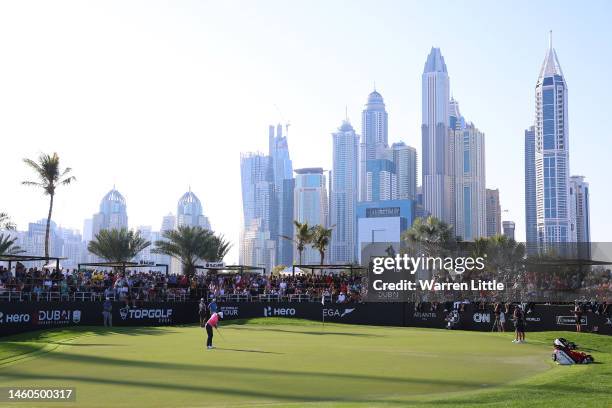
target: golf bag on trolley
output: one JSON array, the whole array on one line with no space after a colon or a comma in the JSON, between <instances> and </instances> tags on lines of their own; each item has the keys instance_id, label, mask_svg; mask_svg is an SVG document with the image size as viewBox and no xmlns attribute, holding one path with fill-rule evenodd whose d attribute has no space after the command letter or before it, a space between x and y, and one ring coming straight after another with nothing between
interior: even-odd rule
<instances>
[{"instance_id":1,"label":"golf bag on trolley","mask_svg":"<svg viewBox=\"0 0 612 408\"><path fill-rule=\"evenodd\" d=\"M556 338L553 343L554 348L552 356L553 361L554 361L561 365L584 364L594 363L594 358L590 355L576 350L577 346L573 343L568 341L563 338Z\"/></svg>"}]
</instances>

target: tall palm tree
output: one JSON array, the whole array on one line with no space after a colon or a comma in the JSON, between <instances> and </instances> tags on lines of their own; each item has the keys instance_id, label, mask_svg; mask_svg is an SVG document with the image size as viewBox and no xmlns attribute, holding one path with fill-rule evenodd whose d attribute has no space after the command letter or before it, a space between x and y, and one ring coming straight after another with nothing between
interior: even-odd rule
<instances>
[{"instance_id":1,"label":"tall palm tree","mask_svg":"<svg viewBox=\"0 0 612 408\"><path fill-rule=\"evenodd\" d=\"M181 262L184 275L191 276L195 274L197 262L201 260L214 261L221 261L229 251L230 245L222 235L216 235L212 232L198 226L180 226L175 230L166 230L162 235L165 240L155 241L155 247L151 252L167 255L176 258Z\"/></svg>"},{"instance_id":2,"label":"tall palm tree","mask_svg":"<svg viewBox=\"0 0 612 408\"><path fill-rule=\"evenodd\" d=\"M129 262L134 258L143 250L151 245L151 242L142 237L139 232L123 228L121 229L101 230L88 245L88 251L110 262Z\"/></svg>"},{"instance_id":3,"label":"tall palm tree","mask_svg":"<svg viewBox=\"0 0 612 408\"><path fill-rule=\"evenodd\" d=\"M4 229L5 230L15 230L16 228L15 224L13 223L7 213L1 212L0 213L0 230Z\"/></svg>"},{"instance_id":4,"label":"tall palm tree","mask_svg":"<svg viewBox=\"0 0 612 408\"><path fill-rule=\"evenodd\" d=\"M49 204L49 208L46 226L45 241L45 258L49 258L49 244L50 226L52 215L54 199L57 187L68 185L76 180L74 176L70 176L71 169L69 166L62 171L60 167L60 159L56 152L51 155L47 154L41 154L37 161L26 158L23 159L24 163L34 171L39 181L23 181L22 184L25 185L38 187L42 189L45 195L49 195L50 199Z\"/></svg>"},{"instance_id":5,"label":"tall palm tree","mask_svg":"<svg viewBox=\"0 0 612 408\"><path fill-rule=\"evenodd\" d=\"M326 250L331 238L333 226L330 228L326 228L321 225L316 225L312 230L312 246L317 249L320 255L320 264L323 265Z\"/></svg>"},{"instance_id":6,"label":"tall palm tree","mask_svg":"<svg viewBox=\"0 0 612 408\"><path fill-rule=\"evenodd\" d=\"M305 249L306 245L312 242L313 232L313 228L310 227L307 222L302 223L294 219L294 224L296 228L295 237L290 237L281 235L282 238L292 241L296 246L298 252L299 258L299 264L302 265L302 254Z\"/></svg>"},{"instance_id":7,"label":"tall palm tree","mask_svg":"<svg viewBox=\"0 0 612 408\"><path fill-rule=\"evenodd\" d=\"M0 234L0 256L5 255L15 255L26 252L18 246L14 244L18 239L7 234Z\"/></svg>"}]
</instances>

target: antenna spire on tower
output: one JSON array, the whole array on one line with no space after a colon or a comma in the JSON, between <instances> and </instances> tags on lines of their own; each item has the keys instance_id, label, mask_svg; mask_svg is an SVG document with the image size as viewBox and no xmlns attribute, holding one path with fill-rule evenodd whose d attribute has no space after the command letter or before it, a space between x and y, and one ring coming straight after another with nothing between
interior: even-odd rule
<instances>
[{"instance_id":1,"label":"antenna spire on tower","mask_svg":"<svg viewBox=\"0 0 612 408\"><path fill-rule=\"evenodd\" d=\"M551 49L553 48L552 43L552 30L549 30L549 48Z\"/></svg>"}]
</instances>

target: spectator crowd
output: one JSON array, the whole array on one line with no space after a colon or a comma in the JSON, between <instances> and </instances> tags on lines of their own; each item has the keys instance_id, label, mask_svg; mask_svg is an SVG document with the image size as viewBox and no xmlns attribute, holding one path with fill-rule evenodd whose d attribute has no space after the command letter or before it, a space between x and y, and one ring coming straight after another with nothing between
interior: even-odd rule
<instances>
[{"instance_id":1,"label":"spectator crowd","mask_svg":"<svg viewBox=\"0 0 612 408\"><path fill-rule=\"evenodd\" d=\"M246 273L240 274L199 273L191 277L151 270L65 270L16 267L12 271L0 266L0 300L9 299L34 300L94 300L111 299L132 301L181 300L208 298L249 301L258 300L279 301L283 300L302 301L320 301L324 297L326 301L340 303L361 301L362 286L361 277L344 273L313 275L266 275Z\"/></svg>"}]
</instances>

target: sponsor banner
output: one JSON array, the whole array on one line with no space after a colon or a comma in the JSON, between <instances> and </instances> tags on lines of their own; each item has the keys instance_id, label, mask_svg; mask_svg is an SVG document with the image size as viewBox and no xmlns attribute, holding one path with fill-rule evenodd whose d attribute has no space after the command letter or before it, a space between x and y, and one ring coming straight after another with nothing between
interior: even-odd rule
<instances>
[{"instance_id":1,"label":"sponsor banner","mask_svg":"<svg viewBox=\"0 0 612 408\"><path fill-rule=\"evenodd\" d=\"M253 318L295 318L338 323L436 328L444 328L450 310L445 311L443 304L420 303L416 310L413 303L370 303L327 304L300 302L234 302L218 304L219 310L223 312L225 320ZM16 303L0 303L0 336L32 330L80 325L87 326L103 326L103 302L20 302ZM112 312L114 326L146 326L192 324L199 322L197 302L169 303L143 303L128 306L120 302L114 302ZM525 315L526 331L540 331L573 330L575 319L569 306L554 306L536 305ZM457 329L491 331L496 317L490 307L483 310L473 305L461 305ZM581 316L582 331L597 331L603 334L612 334L612 317L587 312ZM511 316L505 315L505 331L513 331L514 327Z\"/></svg>"},{"instance_id":2,"label":"sponsor banner","mask_svg":"<svg viewBox=\"0 0 612 408\"><path fill-rule=\"evenodd\" d=\"M576 326L576 316L566 315L564 316L556 316L556 324L560 326ZM580 321L580 325L583 326L587 326L588 320L587 316L581 316Z\"/></svg>"},{"instance_id":3,"label":"sponsor banner","mask_svg":"<svg viewBox=\"0 0 612 408\"><path fill-rule=\"evenodd\" d=\"M80 325L89 326L103 326L103 302L34 302L0 303L0 336L41 329ZM198 322L197 303L193 302L177 303L144 303L128 306L121 302L113 302L112 314L114 326L146 326L184 324Z\"/></svg>"}]
</instances>

